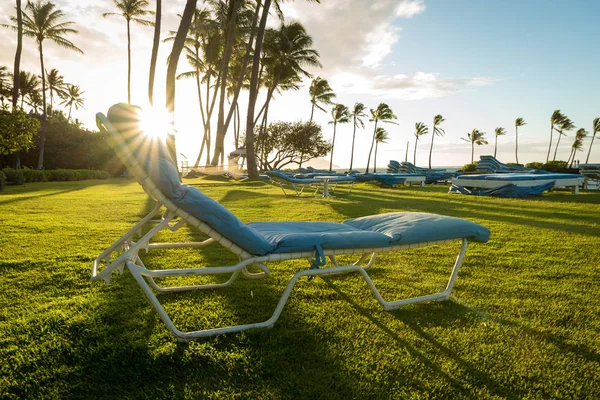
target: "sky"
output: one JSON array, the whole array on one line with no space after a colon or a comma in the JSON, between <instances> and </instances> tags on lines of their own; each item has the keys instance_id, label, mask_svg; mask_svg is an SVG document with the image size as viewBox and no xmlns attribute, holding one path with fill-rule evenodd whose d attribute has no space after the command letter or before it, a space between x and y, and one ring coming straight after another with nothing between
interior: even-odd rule
<instances>
[{"instance_id":1,"label":"sky","mask_svg":"<svg viewBox=\"0 0 600 400\"><path fill-rule=\"evenodd\" d=\"M390 159L404 161L408 145L408 160L413 162L415 122L423 122L431 128L434 115L443 114L445 135L434 139L432 166L461 166L471 161L471 144L461 139L474 129L484 131L489 144L475 147L475 156L494 153L494 128L503 126L508 134L498 138L497 158L504 162L515 162L515 118L522 117L528 123L519 129L519 162L545 161L550 135L550 114L558 108L575 122L576 127L591 131L593 118L600 117L600 77L600 27L597 23L600 1L588 0L323 0L319 3L297 0L281 3L287 22L300 21L311 36L323 67L308 69L311 74L328 80L337 96L335 101L351 108L358 101L373 109L381 102L387 103L398 117L397 124L379 124L388 131L390 140L379 145L378 162L381 170ZM124 18L103 18L102 13L116 11L112 0L81 1L75 0L54 0L80 33L67 38L84 51L82 55L62 49L52 43L44 43L46 69L57 68L68 82L78 85L85 91L85 109L74 110L72 115L94 130L95 112L105 112L112 104L127 100L127 52L126 27ZM193 80L179 80L177 90L175 117L179 150L192 161L196 158L201 138L201 125L196 91ZM145 106L153 29L134 24L132 28L132 103ZM311 79L306 79L302 88L277 95L270 105L269 121L309 120L311 109L308 87ZM338 125L333 161L340 169L349 167L353 124ZM356 131L354 167L365 167L374 127L367 117L364 128ZM163 3L163 38L176 28L185 1L174 0ZM0 28L0 64L12 69L16 44L15 32ZM31 39L25 37L21 69L40 74L38 49ZM164 99L166 61L171 45L161 43L156 84L156 103ZM314 121L321 125L324 137L331 141L333 131L330 109L326 113L316 110ZM427 166L431 141L430 134L418 141L416 165ZM566 160L570 153L575 132L569 132L558 148L557 159ZM4 1L0 3L0 23L9 23L8 16L14 14L14 2ZM600 162L599 143L592 151L590 162ZM577 158L584 162L590 142L588 138ZM226 137L226 151L233 150L233 134ZM241 95L240 107L246 110L247 92ZM182 57L178 72L190 70ZM280 24L274 13L269 19L269 26ZM259 97L257 111L265 99Z\"/></svg>"}]
</instances>

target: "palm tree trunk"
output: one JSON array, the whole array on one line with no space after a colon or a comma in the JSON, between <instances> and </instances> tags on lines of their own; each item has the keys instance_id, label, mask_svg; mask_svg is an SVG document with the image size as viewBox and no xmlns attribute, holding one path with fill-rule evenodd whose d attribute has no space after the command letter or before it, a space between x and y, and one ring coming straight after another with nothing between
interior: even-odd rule
<instances>
[{"instance_id":1,"label":"palm tree trunk","mask_svg":"<svg viewBox=\"0 0 600 400\"><path fill-rule=\"evenodd\" d=\"M238 0L229 0L229 16L228 27L226 37L226 41L220 69L222 78L221 80L219 108L217 127L217 132L215 144L215 151L213 155L212 165L219 165L219 157L223 160L224 152L224 141L226 133L224 129L225 125L225 100L227 89L227 81L229 65L229 61L231 56L235 34L235 26L237 18Z\"/></svg>"},{"instance_id":2,"label":"palm tree trunk","mask_svg":"<svg viewBox=\"0 0 600 400\"><path fill-rule=\"evenodd\" d=\"M255 106L258 90L258 75L262 45L266 24L271 3L271 0L264 0L263 10L257 35L251 75L249 95L249 100L246 125L246 149L248 173L249 178L256 179L259 177L257 167L254 148L254 137L252 133L254 128L254 116Z\"/></svg>"},{"instance_id":3,"label":"palm tree trunk","mask_svg":"<svg viewBox=\"0 0 600 400\"><path fill-rule=\"evenodd\" d=\"M474 162L474 142L472 142L472 153L471 164L475 163Z\"/></svg>"},{"instance_id":4,"label":"palm tree trunk","mask_svg":"<svg viewBox=\"0 0 600 400\"><path fill-rule=\"evenodd\" d=\"M169 59L167 70L166 83L166 109L174 119L175 103L175 85L177 65L184 45L185 39L190 27L194 11L196 7L197 0L187 0L177 32ZM175 139L174 135L168 135L166 141L168 150L176 166L177 166L177 157Z\"/></svg>"},{"instance_id":5,"label":"palm tree trunk","mask_svg":"<svg viewBox=\"0 0 600 400\"><path fill-rule=\"evenodd\" d=\"M372 143L370 149L366 168L365 173L368 173L370 164L371 154L372 153L375 142L375 138L377 126L378 121L376 120L375 119L375 124L374 131L372 139Z\"/></svg>"},{"instance_id":6,"label":"palm tree trunk","mask_svg":"<svg viewBox=\"0 0 600 400\"><path fill-rule=\"evenodd\" d=\"M586 159L586 164L588 163L592 147L597 131L594 131L592 138L592 140L589 147L588 153Z\"/></svg>"},{"instance_id":7,"label":"palm tree trunk","mask_svg":"<svg viewBox=\"0 0 600 400\"><path fill-rule=\"evenodd\" d=\"M436 126L434 123L432 131L432 139L430 147L429 160L429 167L431 170L431 165L432 151L434 142L435 134L435 130Z\"/></svg>"},{"instance_id":8,"label":"palm tree trunk","mask_svg":"<svg viewBox=\"0 0 600 400\"><path fill-rule=\"evenodd\" d=\"M413 163L416 167L417 164L416 161L417 147L418 141L418 137L417 135L415 142L414 155L413 159Z\"/></svg>"},{"instance_id":9,"label":"palm tree trunk","mask_svg":"<svg viewBox=\"0 0 600 400\"><path fill-rule=\"evenodd\" d=\"M201 112L202 122L203 139L201 145L201 147L193 168L198 168L206 143L206 120L202 101L201 90L201 85L199 76L201 72L196 67L196 83L199 102L199 107ZM198 50L196 47L196 54L198 57Z\"/></svg>"},{"instance_id":10,"label":"palm tree trunk","mask_svg":"<svg viewBox=\"0 0 600 400\"><path fill-rule=\"evenodd\" d=\"M353 163L353 158L355 142L356 123L356 118L354 118L354 126L352 142L351 154L351 158L349 171L352 171Z\"/></svg>"},{"instance_id":11,"label":"palm tree trunk","mask_svg":"<svg viewBox=\"0 0 600 400\"><path fill-rule=\"evenodd\" d=\"M224 130L227 131L229 125L234 111L235 109L237 113L239 113L239 109L237 101L243 85L247 65L250 59L250 55L252 51L252 46L256 32L256 24L258 20L258 16L260 12L260 2L258 2L255 11L253 15L252 26L249 37L248 42L246 46L246 51L243 58L242 67L239 75L230 109L227 117L225 121L225 125ZM238 129L239 127L240 121L238 117Z\"/></svg>"},{"instance_id":12,"label":"palm tree trunk","mask_svg":"<svg viewBox=\"0 0 600 400\"><path fill-rule=\"evenodd\" d=\"M495 139L494 155L494 158L496 158L497 150L497 141L498 137L496 134Z\"/></svg>"},{"instance_id":13,"label":"palm tree trunk","mask_svg":"<svg viewBox=\"0 0 600 400\"><path fill-rule=\"evenodd\" d=\"M329 171L331 172L332 170L332 162L334 149L336 134L336 129L337 123L334 122L334 131L332 145L330 159Z\"/></svg>"},{"instance_id":14,"label":"palm tree trunk","mask_svg":"<svg viewBox=\"0 0 600 400\"><path fill-rule=\"evenodd\" d=\"M546 164L548 162L550 153L551 151L552 140L553 132L553 125L551 122L551 130L549 146L546 160Z\"/></svg>"},{"instance_id":15,"label":"palm tree trunk","mask_svg":"<svg viewBox=\"0 0 600 400\"><path fill-rule=\"evenodd\" d=\"M43 169L44 159L44 155L46 135L46 94L45 90L46 86L44 65L43 54L42 42L39 42L39 48L41 69L42 85L42 94L43 108L41 125L40 146L40 150L37 169Z\"/></svg>"},{"instance_id":16,"label":"palm tree trunk","mask_svg":"<svg viewBox=\"0 0 600 400\"><path fill-rule=\"evenodd\" d=\"M155 24L154 31L153 44L151 56L151 62L150 66L149 77L148 96L150 105L154 104L153 103L153 93L155 73L156 67L157 57L160 40L161 18L161 0L156 0Z\"/></svg>"},{"instance_id":17,"label":"palm tree trunk","mask_svg":"<svg viewBox=\"0 0 600 400\"><path fill-rule=\"evenodd\" d=\"M376 140L375 145L374 161L373 172L374 173L376 173L376 159L378 147L378 144Z\"/></svg>"},{"instance_id":18,"label":"palm tree trunk","mask_svg":"<svg viewBox=\"0 0 600 400\"><path fill-rule=\"evenodd\" d=\"M17 47L15 55L13 74L13 82L12 103L13 107L16 107L18 101L19 91L20 61L21 59L23 30L22 25L22 17L21 0L16 0L17 24Z\"/></svg>"},{"instance_id":19,"label":"palm tree trunk","mask_svg":"<svg viewBox=\"0 0 600 400\"><path fill-rule=\"evenodd\" d=\"M557 160L556 159L557 152L558 148L562 135L562 131L559 131L559 134L558 139L556 144L554 153L553 157L553 161Z\"/></svg>"},{"instance_id":20,"label":"palm tree trunk","mask_svg":"<svg viewBox=\"0 0 600 400\"><path fill-rule=\"evenodd\" d=\"M312 122L314 113L315 104L313 102L311 109L311 114L309 122Z\"/></svg>"},{"instance_id":21,"label":"palm tree trunk","mask_svg":"<svg viewBox=\"0 0 600 400\"><path fill-rule=\"evenodd\" d=\"M514 128L516 129L515 153L516 162L517 164L519 163L518 158L518 127Z\"/></svg>"},{"instance_id":22,"label":"palm tree trunk","mask_svg":"<svg viewBox=\"0 0 600 400\"><path fill-rule=\"evenodd\" d=\"M72 106L72 102L69 107L68 120L70 120L71 116Z\"/></svg>"},{"instance_id":23,"label":"palm tree trunk","mask_svg":"<svg viewBox=\"0 0 600 400\"><path fill-rule=\"evenodd\" d=\"M407 141L407 146L405 154L405 162L409 161L408 160L409 144L411 142Z\"/></svg>"},{"instance_id":24,"label":"palm tree trunk","mask_svg":"<svg viewBox=\"0 0 600 400\"><path fill-rule=\"evenodd\" d=\"M127 75L128 82L128 104L131 104L131 90L130 86L131 82L131 49L130 28L130 21L131 20L127 19L127 30L128 52L128 77Z\"/></svg>"}]
</instances>

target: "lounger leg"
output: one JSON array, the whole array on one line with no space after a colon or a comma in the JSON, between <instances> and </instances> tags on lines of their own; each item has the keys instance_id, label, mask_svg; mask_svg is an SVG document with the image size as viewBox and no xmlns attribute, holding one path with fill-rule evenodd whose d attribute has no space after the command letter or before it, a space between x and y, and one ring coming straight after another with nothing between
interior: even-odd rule
<instances>
[{"instance_id":1,"label":"lounger leg","mask_svg":"<svg viewBox=\"0 0 600 400\"><path fill-rule=\"evenodd\" d=\"M316 269L299 271L289 281L271 317L267 320L263 322L246 324L226 327L209 329L190 332L183 332L177 329L147 282L142 273L144 269L131 262L127 262L127 266L144 293L167 327L179 340L185 341L220 334L238 332L250 329L271 327L278 319L288 299L297 280L302 276L321 275L328 272L325 270ZM363 269L359 267L351 266L349 267L340 267L345 270Z\"/></svg>"},{"instance_id":2,"label":"lounger leg","mask_svg":"<svg viewBox=\"0 0 600 400\"><path fill-rule=\"evenodd\" d=\"M361 274L369 286L375 298L383 305L386 310L394 310L402 306L409 304L433 300L441 301L448 300L452 289L455 283L457 275L465 255L468 243L467 239L463 239L462 246L453 268L446 289L442 292L394 301L385 301L372 281L367 272L363 268L357 269Z\"/></svg>"}]
</instances>

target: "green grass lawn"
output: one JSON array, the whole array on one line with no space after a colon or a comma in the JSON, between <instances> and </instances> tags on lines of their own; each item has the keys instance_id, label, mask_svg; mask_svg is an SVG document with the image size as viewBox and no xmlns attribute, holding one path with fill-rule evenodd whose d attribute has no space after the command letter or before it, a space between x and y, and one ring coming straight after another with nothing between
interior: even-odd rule
<instances>
[{"instance_id":1,"label":"green grass lawn","mask_svg":"<svg viewBox=\"0 0 600 400\"><path fill-rule=\"evenodd\" d=\"M416 398L600 398L600 193L556 192L529 200L484 198L447 194L447 187L383 189L360 184L349 194L330 199L284 197L280 189L259 182L237 183L207 178L187 181L232 210L242 221L295 220L340 221L358 216L395 211L425 211L465 218L486 225L493 234L488 244L471 244L450 301L413 305L386 313L358 275L300 280L275 327L182 343L171 336L129 273L114 275L110 286L89 280L94 258L151 209L152 204L135 181L121 180L44 183L6 187L0 198L0 398L286 398L291 399ZM272 277L261 280L238 279L233 286L220 290L159 295L161 301L179 329L190 330L267 320L291 275L308 265L304 260L270 265ZM370 274L386 299L424 294L442 288L461 244L457 243L381 255ZM157 250L141 256L147 265L153 268L230 265L237 259L217 244L204 249ZM157 238L167 241L201 240L203 235L185 227L175 233L166 232Z\"/></svg>"}]
</instances>

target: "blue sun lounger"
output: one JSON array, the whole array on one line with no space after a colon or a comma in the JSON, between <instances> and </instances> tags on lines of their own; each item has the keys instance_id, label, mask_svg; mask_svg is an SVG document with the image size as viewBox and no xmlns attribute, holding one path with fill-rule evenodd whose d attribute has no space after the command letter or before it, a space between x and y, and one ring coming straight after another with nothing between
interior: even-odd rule
<instances>
[{"instance_id":1,"label":"blue sun lounger","mask_svg":"<svg viewBox=\"0 0 600 400\"><path fill-rule=\"evenodd\" d=\"M110 282L112 272L127 267L169 330L180 340L189 340L218 334L242 331L253 328L270 327L276 322L296 282L303 276L329 275L356 272L366 281L374 296L388 311L403 305L430 300L448 300L469 242L487 242L490 234L488 229L476 223L457 218L417 212L397 212L350 219L342 222L260 222L245 224L219 203L193 187L181 183L176 168L160 140L145 137L139 126L137 108L123 104L118 104L110 108L107 117L97 113L97 123L101 131L107 132L110 145L144 189L156 202L154 209L95 259L92 271L92 279ZM230 285L241 274L250 279L267 278L272 272L266 264L285 260L309 260L305 268L295 273L286 287L271 317L262 322L184 332L176 328L155 293L218 288ZM378 254L459 240L462 244L445 291L428 295L391 301L384 300L367 273ZM194 247L199 248L219 244L238 256L240 261L233 265L155 270L146 267L139 254L142 249ZM151 243L151 239L160 231L167 229L174 231L186 224L197 228L209 237L204 242L181 243ZM213 275L228 274L230 279L223 283L189 286L164 287L157 284L157 278L199 275ZM156 213L163 205L166 209L159 223L135 241L134 236ZM335 256L357 254L357 261L349 265L341 265ZM249 272L251 266L262 272ZM112 253L117 253L116 258L111 258Z\"/></svg>"},{"instance_id":2,"label":"blue sun lounger","mask_svg":"<svg viewBox=\"0 0 600 400\"><path fill-rule=\"evenodd\" d=\"M552 184L547 187L547 189L560 188L570 188L575 195L579 192L579 186L583 184L583 177L578 174L550 173L503 173L501 174L482 174L460 175L452 180L452 185L473 189L494 189L508 184L512 184L518 187L529 187Z\"/></svg>"}]
</instances>

